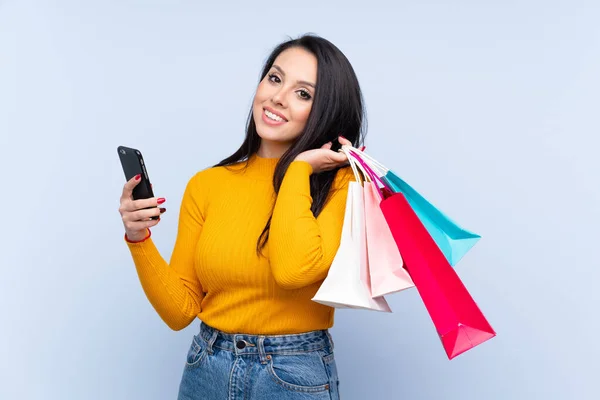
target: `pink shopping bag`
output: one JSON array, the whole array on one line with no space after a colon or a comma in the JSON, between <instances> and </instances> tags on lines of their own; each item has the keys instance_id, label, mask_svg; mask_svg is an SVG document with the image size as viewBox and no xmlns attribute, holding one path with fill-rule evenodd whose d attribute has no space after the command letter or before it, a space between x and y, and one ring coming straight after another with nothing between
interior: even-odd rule
<instances>
[{"instance_id":1,"label":"pink shopping bag","mask_svg":"<svg viewBox=\"0 0 600 400\"><path fill-rule=\"evenodd\" d=\"M364 182L364 199L368 264L368 282L373 298L401 291L415 286L403 264L403 260L380 207L381 199L376 181ZM363 170L365 175L373 177L369 172ZM358 166L362 169L360 162Z\"/></svg>"}]
</instances>

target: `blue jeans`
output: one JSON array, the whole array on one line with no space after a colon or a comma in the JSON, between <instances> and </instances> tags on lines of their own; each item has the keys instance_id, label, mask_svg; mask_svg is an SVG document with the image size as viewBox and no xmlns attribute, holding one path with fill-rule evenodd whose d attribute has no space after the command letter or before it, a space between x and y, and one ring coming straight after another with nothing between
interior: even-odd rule
<instances>
[{"instance_id":1,"label":"blue jeans","mask_svg":"<svg viewBox=\"0 0 600 400\"><path fill-rule=\"evenodd\" d=\"M187 355L187 359L179 390L178 400L335 400L339 400L337 371L333 353L333 343L327 330L291 335L265 336L240 334L227 334L212 328L202 322L199 334L195 335Z\"/></svg>"}]
</instances>

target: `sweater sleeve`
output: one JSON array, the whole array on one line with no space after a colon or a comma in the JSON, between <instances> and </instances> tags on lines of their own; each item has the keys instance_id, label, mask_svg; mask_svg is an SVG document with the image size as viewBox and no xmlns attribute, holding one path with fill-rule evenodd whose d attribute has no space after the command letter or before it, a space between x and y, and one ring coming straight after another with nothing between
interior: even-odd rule
<instances>
[{"instance_id":1,"label":"sweater sleeve","mask_svg":"<svg viewBox=\"0 0 600 400\"><path fill-rule=\"evenodd\" d=\"M173 330L180 330L188 326L195 318L199 314L204 293L194 267L194 257L195 251L204 221L204 198L198 194L204 193L196 186L201 185L198 181L199 174L196 174L187 184L181 203L177 236L170 263L165 261L150 238L144 241L136 243L127 242L143 289L148 299L163 321Z\"/></svg>"},{"instance_id":2,"label":"sweater sleeve","mask_svg":"<svg viewBox=\"0 0 600 400\"><path fill-rule=\"evenodd\" d=\"M308 162L294 161L290 165L282 182L274 207L269 236L269 245L270 263L273 275L279 286L288 289L298 289L312 284L326 278L330 266L339 247L348 190L348 183L352 174L346 169L339 170L324 208L316 219L311 211L312 201L309 178L313 168Z\"/></svg>"}]
</instances>

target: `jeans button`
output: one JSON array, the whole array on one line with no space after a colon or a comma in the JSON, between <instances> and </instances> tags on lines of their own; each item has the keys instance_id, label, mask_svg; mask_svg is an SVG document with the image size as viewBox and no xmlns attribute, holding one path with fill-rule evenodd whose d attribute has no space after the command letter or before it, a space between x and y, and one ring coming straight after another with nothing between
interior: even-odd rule
<instances>
[{"instance_id":1,"label":"jeans button","mask_svg":"<svg viewBox=\"0 0 600 400\"><path fill-rule=\"evenodd\" d=\"M242 340L240 340L236 342L236 347L240 350L244 349L246 346L246 342Z\"/></svg>"}]
</instances>

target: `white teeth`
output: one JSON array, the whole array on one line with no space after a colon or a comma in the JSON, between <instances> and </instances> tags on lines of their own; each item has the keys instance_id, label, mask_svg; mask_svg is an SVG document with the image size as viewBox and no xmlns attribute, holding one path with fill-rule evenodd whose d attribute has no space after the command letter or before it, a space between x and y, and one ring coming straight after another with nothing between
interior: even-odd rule
<instances>
[{"instance_id":1,"label":"white teeth","mask_svg":"<svg viewBox=\"0 0 600 400\"><path fill-rule=\"evenodd\" d=\"M277 122L282 122L283 120L282 118L272 113L267 110L265 110L265 114L268 118Z\"/></svg>"}]
</instances>

